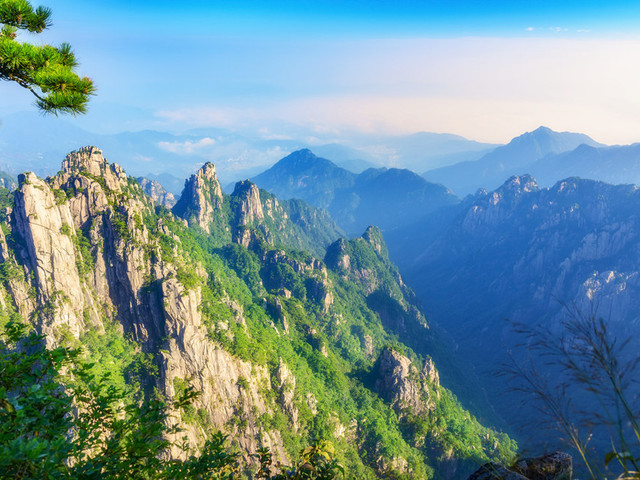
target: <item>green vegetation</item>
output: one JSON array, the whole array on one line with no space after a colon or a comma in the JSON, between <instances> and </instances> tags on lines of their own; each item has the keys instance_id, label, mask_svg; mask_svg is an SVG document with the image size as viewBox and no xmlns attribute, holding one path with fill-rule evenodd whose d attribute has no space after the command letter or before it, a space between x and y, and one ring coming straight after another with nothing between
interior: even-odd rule
<instances>
[{"instance_id":1,"label":"green vegetation","mask_svg":"<svg viewBox=\"0 0 640 480\"><path fill-rule=\"evenodd\" d=\"M69 44L64 43L57 47L49 45L34 45L17 41L18 32L22 30L38 34L50 26L51 10L41 6L34 9L27 0L1 0L0 5L0 79L15 82L35 95L38 108L44 112L56 114L61 113L80 114L86 112L86 105L95 88L92 81L86 77L81 78L73 71L77 66L77 62Z\"/></svg>"},{"instance_id":2,"label":"green vegetation","mask_svg":"<svg viewBox=\"0 0 640 480\"><path fill-rule=\"evenodd\" d=\"M191 403L198 394L184 381L177 381L176 399L168 403L155 396L140 402L132 402L122 387L112 383L111 378L83 360L80 350L61 347L50 350L45 348L44 337L28 332L26 326L19 322L9 322L0 333L0 452L0 466L3 478L30 479L96 479L171 480L181 478L224 480L238 477L237 455L225 445L225 437L219 432L213 432L197 454L186 446L182 440L170 441L169 437L179 438L180 428L172 419L171 411L196 412ZM267 448L259 451L260 468L256 478L268 480L332 480L345 471L335 458L332 445L322 441L303 449L297 462L293 466L283 465L272 466L271 454ZM164 460L169 447L181 450L185 453L185 460Z\"/></svg>"},{"instance_id":3,"label":"green vegetation","mask_svg":"<svg viewBox=\"0 0 640 480\"><path fill-rule=\"evenodd\" d=\"M182 441L169 441L167 435L179 433L179 428L167 426L171 410L185 407L196 394L190 389L184 395L169 403L157 398L151 398L141 404L127 402L127 393L92 372L92 366L81 362L79 351L61 347L50 350L45 348L43 338L32 333L27 335L25 326L11 321L5 328L0 345L0 471L21 479L84 479L97 478L120 479L231 478L236 467L235 456L225 450L223 436L216 432L205 444L199 456L189 455L185 461L164 461L160 455L171 447L183 449Z\"/></svg>"}]
</instances>

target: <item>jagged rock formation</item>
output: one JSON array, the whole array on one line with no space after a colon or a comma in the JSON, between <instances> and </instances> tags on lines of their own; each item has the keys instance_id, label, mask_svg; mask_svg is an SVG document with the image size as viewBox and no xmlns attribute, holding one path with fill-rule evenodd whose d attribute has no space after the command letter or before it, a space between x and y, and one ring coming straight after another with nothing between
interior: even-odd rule
<instances>
[{"instance_id":1,"label":"jagged rock formation","mask_svg":"<svg viewBox=\"0 0 640 480\"><path fill-rule=\"evenodd\" d=\"M174 395L176 379L186 379L202 393L196 407L205 411L212 427L223 428L242 412L248 421L243 429L231 430L239 445L247 452L256 450L258 440L284 455L279 434L263 430L257 418L268 411L257 391L259 383L269 390L269 375L249 363L240 361L210 342L199 311L202 301L199 289L187 289L179 279L184 266L176 256L170 262L143 219L152 212L150 199L141 192L140 187L115 164L108 164L98 149L88 147L65 158L60 174L44 182L31 173L22 175L13 210L13 252L3 247L3 257L6 262L21 262L25 280L12 279L6 286L16 307L24 318L36 317L38 327L52 343L59 341L61 333L68 331L78 340L89 327L102 328L104 320L116 319L146 352L155 352L160 371L155 385L169 396ZM36 294L32 302L24 299L24 282ZM195 444L203 434L192 427L187 433ZM238 386L239 378L255 378L244 390ZM173 235L160 220L157 227L175 241Z\"/></svg>"},{"instance_id":2,"label":"jagged rock formation","mask_svg":"<svg viewBox=\"0 0 640 480\"><path fill-rule=\"evenodd\" d=\"M176 200L173 194L164 189L164 188L159 182L143 177L138 177L137 179L143 190L156 204L164 206L170 209L176 204Z\"/></svg>"},{"instance_id":3,"label":"jagged rock formation","mask_svg":"<svg viewBox=\"0 0 640 480\"><path fill-rule=\"evenodd\" d=\"M434 365L427 359L424 344L417 354L405 346L408 357L391 357L380 378L397 378L395 394L378 393L364 381L385 347L417 332L429 336L426 320L388 258L380 231L372 227L359 240L339 241L330 247L326 263L290 246L312 245L315 250L333 233L312 222L325 214L299 203L282 202L249 183L241 184L233 196L218 195L213 166L206 166L187 183L192 203L182 203L178 211L189 212L188 222L157 206L117 164L109 164L96 147L86 147L67 156L58 175L43 181L30 172L20 177L20 186L0 232L0 325L17 315L32 322L52 345L85 346L87 355L118 354L109 342L127 343L137 354L102 366L143 395L157 391L171 399L191 386L201 393L191 406L174 412L191 444L199 445L211 431L223 430L242 453L244 466L250 464L258 447L269 446L277 459L287 461L315 435L333 440L350 473L361 479L403 474L428 479L437 468L442 478L454 478L436 457L460 458L461 463L502 459L515 448L509 439L477 423L439 383ZM249 242L235 241L231 233L241 228L248 233ZM461 421L469 424L463 441L452 427ZM425 357L418 383L411 377ZM392 409L403 408L400 419Z\"/></svg>"},{"instance_id":4,"label":"jagged rock formation","mask_svg":"<svg viewBox=\"0 0 640 480\"><path fill-rule=\"evenodd\" d=\"M223 196L221 187L218 181L214 165L210 163L206 163L198 172L185 181L185 186L179 200L175 205L173 209L175 214L187 220L192 224L197 225L205 231L211 233L212 222L223 204Z\"/></svg>"},{"instance_id":5,"label":"jagged rock formation","mask_svg":"<svg viewBox=\"0 0 640 480\"><path fill-rule=\"evenodd\" d=\"M423 314L415 306L415 297L412 291L405 286L399 273L389 260L387 248L378 227L369 227L362 236L351 241L340 239L328 248L325 261L328 267L338 273L344 278L356 283L366 292L369 306L378 313L386 327L397 333L414 348L421 349L419 345L427 334L428 326ZM405 299L412 299L408 303Z\"/></svg>"},{"instance_id":6,"label":"jagged rock formation","mask_svg":"<svg viewBox=\"0 0 640 480\"><path fill-rule=\"evenodd\" d=\"M416 415L424 416L435 408L435 402L430 398L439 386L439 378L432 361L428 358L421 372L415 367L409 358L398 353L391 349L385 349L378 360L376 370L376 389L381 396L390 402L396 412L400 415L408 411Z\"/></svg>"},{"instance_id":7,"label":"jagged rock formation","mask_svg":"<svg viewBox=\"0 0 640 480\"><path fill-rule=\"evenodd\" d=\"M238 182L232 194L227 196L222 193L215 174L215 166L208 164L185 183L185 189L179 201L172 210L174 214L186 220L192 225L197 225L204 231L218 238L221 243L229 241L248 247L252 242L265 241L272 245L285 245L306 250L318 256L322 256L327 245L341 235L340 230L325 211L311 207L300 201L290 201L280 202L277 198L263 190L259 190L256 185L248 181Z\"/></svg>"}]
</instances>

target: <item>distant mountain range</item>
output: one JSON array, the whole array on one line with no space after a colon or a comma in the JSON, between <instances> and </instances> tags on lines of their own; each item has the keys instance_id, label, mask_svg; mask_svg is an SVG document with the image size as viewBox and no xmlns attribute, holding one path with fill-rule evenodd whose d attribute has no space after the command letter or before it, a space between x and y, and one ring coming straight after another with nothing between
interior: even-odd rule
<instances>
[{"instance_id":1,"label":"distant mountain range","mask_svg":"<svg viewBox=\"0 0 640 480\"><path fill-rule=\"evenodd\" d=\"M529 172L536 177L542 186L550 186L560 178L565 178L570 175L599 180L614 184L633 184L640 185L640 144L636 144L621 146L607 146L595 147L585 144L581 145L574 150L559 154L546 156L531 165Z\"/></svg>"},{"instance_id":2,"label":"distant mountain range","mask_svg":"<svg viewBox=\"0 0 640 480\"><path fill-rule=\"evenodd\" d=\"M423 178L409 170L392 168L368 169L358 175L339 167L329 160L318 157L306 148L293 153L282 159L271 168L251 180L259 186L284 199L297 198L304 200L312 205L327 209L338 225L348 233L354 234L370 225L376 225L384 229L394 228L416 220L442 206L454 204L460 201L446 187L428 182Z\"/></svg>"},{"instance_id":3,"label":"distant mountain range","mask_svg":"<svg viewBox=\"0 0 640 480\"><path fill-rule=\"evenodd\" d=\"M571 151L582 145L594 147L604 147L600 144L584 134L564 132L560 133L545 127L540 127L534 131L526 133L513 139L509 144L497 148L475 161L467 161L425 172L424 177L428 180L446 185L459 195L474 193L478 188L495 189L511 176L530 172L536 162L550 155L560 154ZM558 180L563 177L556 177L554 181Z\"/></svg>"},{"instance_id":4,"label":"distant mountain range","mask_svg":"<svg viewBox=\"0 0 640 480\"><path fill-rule=\"evenodd\" d=\"M421 133L401 136L382 136L374 134L333 133L323 135L297 127L288 134L276 135L260 131L217 128L197 128L179 134L152 130L130 131L115 133L93 133L84 128L80 122L71 123L61 118L44 117L34 112L23 112L3 117L0 126L0 169L16 174L27 168L43 176L55 174L63 157L70 151L84 145L100 145L114 158L123 163L123 167L136 175L150 178L154 175L168 174L184 179L207 161L215 162L223 185L256 175L281 158L294 151L313 145L314 151L319 155L331 159L335 164L352 172L359 173L369 168L390 167L411 169L418 172L464 160L474 160L496 146L472 141L450 134ZM181 192L170 185L162 185L176 196Z\"/></svg>"}]
</instances>

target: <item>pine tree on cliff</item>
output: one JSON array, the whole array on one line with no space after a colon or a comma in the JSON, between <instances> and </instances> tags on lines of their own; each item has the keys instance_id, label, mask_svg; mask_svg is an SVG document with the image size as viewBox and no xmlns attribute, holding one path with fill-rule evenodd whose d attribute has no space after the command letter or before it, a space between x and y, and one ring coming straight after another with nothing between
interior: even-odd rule
<instances>
[{"instance_id":1,"label":"pine tree on cliff","mask_svg":"<svg viewBox=\"0 0 640 480\"><path fill-rule=\"evenodd\" d=\"M0 0L0 79L12 81L32 92L37 97L36 104L43 112L56 114L61 113L80 114L86 112L86 105L90 96L95 90L92 80L86 77L82 78L74 72L77 62L69 44L64 43L57 47L49 45L36 45L18 41L18 34L23 31L39 34L51 25L51 9L40 6L34 9L27 0Z\"/></svg>"}]
</instances>

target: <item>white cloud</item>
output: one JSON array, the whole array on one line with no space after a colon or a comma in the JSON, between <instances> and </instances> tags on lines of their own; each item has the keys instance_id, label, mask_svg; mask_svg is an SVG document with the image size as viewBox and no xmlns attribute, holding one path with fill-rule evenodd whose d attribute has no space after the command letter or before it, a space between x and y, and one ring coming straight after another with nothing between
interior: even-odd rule
<instances>
[{"instance_id":1,"label":"white cloud","mask_svg":"<svg viewBox=\"0 0 640 480\"><path fill-rule=\"evenodd\" d=\"M324 76L331 76L331 89L299 91L295 87L309 78L297 78L305 69L288 72L287 80L293 93L285 97L255 99L248 109L227 108L200 106L162 113L166 119L198 126L266 127L270 133L281 135L293 134L275 127L285 123L302 125L313 129L319 139L350 129L381 133L427 131L458 133L477 140L504 142L525 130L544 125L563 130L582 131L608 143L628 143L640 140L640 117L636 114L640 107L640 63L631 61L640 49L640 39L557 38L544 33L540 37L512 38L396 39L375 40L347 43L339 49L341 57L316 69L319 85L324 83Z\"/></svg>"},{"instance_id":2,"label":"white cloud","mask_svg":"<svg viewBox=\"0 0 640 480\"><path fill-rule=\"evenodd\" d=\"M162 141L157 144L163 150L182 155L189 155L207 148L215 144L215 140L209 137L206 137L194 142L188 140L183 142L170 142Z\"/></svg>"}]
</instances>

